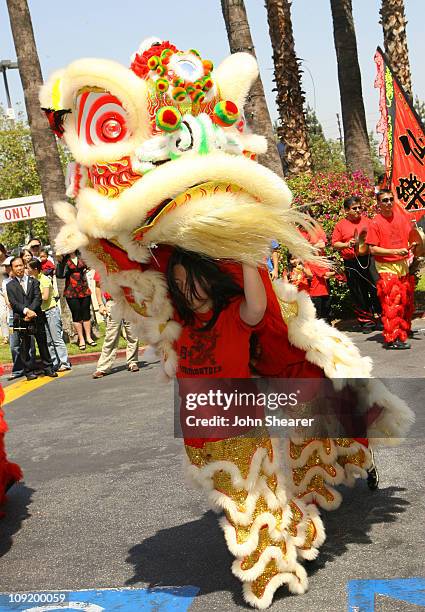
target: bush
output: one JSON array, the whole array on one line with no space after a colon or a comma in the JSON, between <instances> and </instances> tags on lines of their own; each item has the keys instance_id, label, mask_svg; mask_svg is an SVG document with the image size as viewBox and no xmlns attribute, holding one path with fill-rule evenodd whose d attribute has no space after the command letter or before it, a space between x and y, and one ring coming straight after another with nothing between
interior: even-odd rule
<instances>
[{"instance_id":1,"label":"bush","mask_svg":"<svg viewBox=\"0 0 425 612\"><path fill-rule=\"evenodd\" d=\"M376 202L374 192L374 187L370 180L359 171L351 175L344 172L323 172L315 174L304 174L287 180L294 196L293 206L300 206L309 205L312 215L322 226L327 236L329 243L331 238L334 226L344 215L343 202L345 198L356 195L360 197L367 216L373 216L376 211ZM332 313L335 318L344 318L352 316L352 307L347 284L333 279L330 281L332 297ZM338 252L328 245L325 252L335 264L337 270L343 269L342 260Z\"/></svg>"}]
</instances>

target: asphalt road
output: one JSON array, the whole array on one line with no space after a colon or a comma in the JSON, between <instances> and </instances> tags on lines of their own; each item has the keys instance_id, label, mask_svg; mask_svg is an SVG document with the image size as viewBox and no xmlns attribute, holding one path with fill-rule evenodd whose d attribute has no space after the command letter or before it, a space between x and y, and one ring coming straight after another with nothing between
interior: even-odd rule
<instances>
[{"instance_id":1,"label":"asphalt road","mask_svg":"<svg viewBox=\"0 0 425 612\"><path fill-rule=\"evenodd\" d=\"M102 380L91 380L92 365L76 366L71 374L48 384L4 407L10 428L7 438L8 455L22 465L26 482L11 488L6 518L0 522L0 591L5 592L112 587L195 586L201 590L189 609L194 612L248 610L242 599L240 582L230 574L231 558L214 514L207 510L202 494L185 485L182 466L182 442L173 435L173 386L158 382L159 366L146 364L139 373L129 373L123 368ZM292 612L341 612L347 609L347 582L355 579L424 577L424 541L425 501L423 478L425 465L424 438L410 438L400 447L378 452L381 481L379 490L371 493L363 481L353 489L344 489L344 502L338 511L322 513L328 537L316 561L306 563L311 589L302 596L290 595L281 587L271 609ZM420 333L413 341L412 351L396 352L384 351L377 335L351 334L364 352L375 357L375 375L393 379L391 385L419 413L423 412L425 336ZM412 612L423 608L380 596L375 601L376 612Z\"/></svg>"}]
</instances>

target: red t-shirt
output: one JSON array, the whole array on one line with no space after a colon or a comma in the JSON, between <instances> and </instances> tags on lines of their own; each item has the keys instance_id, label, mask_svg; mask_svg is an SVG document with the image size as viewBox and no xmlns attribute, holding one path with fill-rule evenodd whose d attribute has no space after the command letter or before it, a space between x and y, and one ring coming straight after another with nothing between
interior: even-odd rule
<instances>
[{"instance_id":1,"label":"red t-shirt","mask_svg":"<svg viewBox=\"0 0 425 612\"><path fill-rule=\"evenodd\" d=\"M368 229L367 239L367 243L373 246L379 246L383 248L394 249L409 248L408 240L410 232L412 228L412 222L405 213L394 206L392 216L388 218L378 214L373 218ZM403 260L407 260L409 256L403 256L402 255L376 255L375 258L377 262L391 262Z\"/></svg>"},{"instance_id":2,"label":"red t-shirt","mask_svg":"<svg viewBox=\"0 0 425 612\"><path fill-rule=\"evenodd\" d=\"M211 378L251 378L249 363L250 358L249 345L251 335L259 326L252 327L241 320L239 309L244 296L233 299L229 305L221 312L214 326L207 331L183 324L181 335L175 343L178 360L177 378L192 378L196 377ZM206 323L212 317L212 311L205 313L197 313L201 325Z\"/></svg>"},{"instance_id":3,"label":"red t-shirt","mask_svg":"<svg viewBox=\"0 0 425 612\"><path fill-rule=\"evenodd\" d=\"M332 246L337 242L341 242L345 243L354 238L355 230L359 235L362 230L370 228L370 218L363 216L356 221L352 221L346 218L342 219L335 225L332 236ZM354 248L343 248L340 252L343 259L351 259L355 258L355 253Z\"/></svg>"},{"instance_id":4,"label":"red t-shirt","mask_svg":"<svg viewBox=\"0 0 425 612\"><path fill-rule=\"evenodd\" d=\"M323 240L326 245L327 243L327 238L325 233L322 227L316 223L315 228L309 232L302 228L299 229L299 231L303 237L307 240L314 246L319 240Z\"/></svg>"},{"instance_id":5,"label":"red t-shirt","mask_svg":"<svg viewBox=\"0 0 425 612\"><path fill-rule=\"evenodd\" d=\"M41 269L43 274L47 276L52 277L56 268L56 267L53 262L47 259L41 263Z\"/></svg>"},{"instance_id":6,"label":"red t-shirt","mask_svg":"<svg viewBox=\"0 0 425 612\"><path fill-rule=\"evenodd\" d=\"M309 268L313 275L310 281L308 292L311 297L317 297L329 295L328 285L327 284L327 280L324 275L329 271L329 267L319 265L315 263L311 262L306 262Z\"/></svg>"},{"instance_id":7,"label":"red t-shirt","mask_svg":"<svg viewBox=\"0 0 425 612\"><path fill-rule=\"evenodd\" d=\"M98 271L95 271L94 278L95 283L100 285L101 283L101 277ZM112 296L108 293L104 292L102 295L106 301L111 300L112 300Z\"/></svg>"}]
</instances>

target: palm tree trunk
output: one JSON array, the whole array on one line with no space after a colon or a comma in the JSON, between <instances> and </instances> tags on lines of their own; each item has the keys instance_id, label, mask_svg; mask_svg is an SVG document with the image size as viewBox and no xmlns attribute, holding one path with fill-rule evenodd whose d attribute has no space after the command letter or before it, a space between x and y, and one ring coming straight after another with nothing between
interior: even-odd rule
<instances>
[{"instance_id":1,"label":"palm tree trunk","mask_svg":"<svg viewBox=\"0 0 425 612\"><path fill-rule=\"evenodd\" d=\"M413 97L408 49L407 41L406 28L407 21L405 15L404 0L382 0L380 13L381 17L380 23L383 25L384 43L385 51L388 57L390 65L394 73L398 78L407 95L412 99Z\"/></svg>"},{"instance_id":2,"label":"palm tree trunk","mask_svg":"<svg viewBox=\"0 0 425 612\"><path fill-rule=\"evenodd\" d=\"M291 17L291 0L266 0L265 4L267 12L270 36L273 50L273 56L275 71L275 80L277 91L277 103L279 111L280 123L277 131L279 138L285 145L284 157L289 175L296 175L300 173L311 171L311 158L308 141L308 134L304 109L304 93L301 88L301 77L298 60L295 53L294 41Z\"/></svg>"},{"instance_id":3,"label":"palm tree trunk","mask_svg":"<svg viewBox=\"0 0 425 612\"><path fill-rule=\"evenodd\" d=\"M283 178L282 162L278 150L266 101L260 75L251 90L245 106L245 116L248 124L255 132L265 136L268 144L267 154L259 157L260 162ZM256 57L245 7L243 0L221 0L222 12L226 27L231 53L247 52Z\"/></svg>"},{"instance_id":4,"label":"palm tree trunk","mask_svg":"<svg viewBox=\"0 0 425 612\"><path fill-rule=\"evenodd\" d=\"M353 17L351 0L331 0L335 45L337 58L340 93L344 133L344 144L347 167L351 173L360 170L373 181L373 168L371 157L362 92L361 75L358 59L356 37Z\"/></svg>"},{"instance_id":5,"label":"palm tree trunk","mask_svg":"<svg viewBox=\"0 0 425 612\"><path fill-rule=\"evenodd\" d=\"M43 83L41 71L28 4L26 0L7 0L9 16L18 62L19 71L22 83L29 124L46 214L49 235L51 245L58 233L62 223L55 214L53 208L54 203L65 199L65 182L55 137L49 127L45 116L40 107L38 93L40 88ZM64 281L58 280L58 287L61 298L62 318L64 333L71 338L75 335L69 309L63 295Z\"/></svg>"},{"instance_id":6,"label":"palm tree trunk","mask_svg":"<svg viewBox=\"0 0 425 612\"><path fill-rule=\"evenodd\" d=\"M54 202L65 199L65 182L54 134L50 130L48 123L40 108L38 93L42 83L42 75L35 42L30 13L26 0L7 0L9 15L18 62L19 71L23 87L25 102L40 182L47 219L48 229L51 242L58 233L62 222L57 218L53 210Z\"/></svg>"}]
</instances>

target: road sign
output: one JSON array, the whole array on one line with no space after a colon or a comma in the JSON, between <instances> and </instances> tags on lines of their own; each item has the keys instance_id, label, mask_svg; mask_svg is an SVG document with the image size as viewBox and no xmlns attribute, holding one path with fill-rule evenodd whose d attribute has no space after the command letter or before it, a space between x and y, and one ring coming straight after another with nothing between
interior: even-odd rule
<instances>
[{"instance_id":1,"label":"road sign","mask_svg":"<svg viewBox=\"0 0 425 612\"><path fill-rule=\"evenodd\" d=\"M47 216L46 215L42 195L37 195L0 201L0 224L33 219Z\"/></svg>"},{"instance_id":2,"label":"road sign","mask_svg":"<svg viewBox=\"0 0 425 612\"><path fill-rule=\"evenodd\" d=\"M62 612L66 610L77 610L84 612L187 612L194 598L200 589L192 586L170 587L147 589L106 589L71 591L47 591L19 593L0 594L0 612Z\"/></svg>"},{"instance_id":3,"label":"road sign","mask_svg":"<svg viewBox=\"0 0 425 612\"><path fill-rule=\"evenodd\" d=\"M348 592L348 612L375 612L375 595L384 595L398 601L425 607L425 578L402 578L400 579L376 580L355 580L349 581L347 586Z\"/></svg>"}]
</instances>

